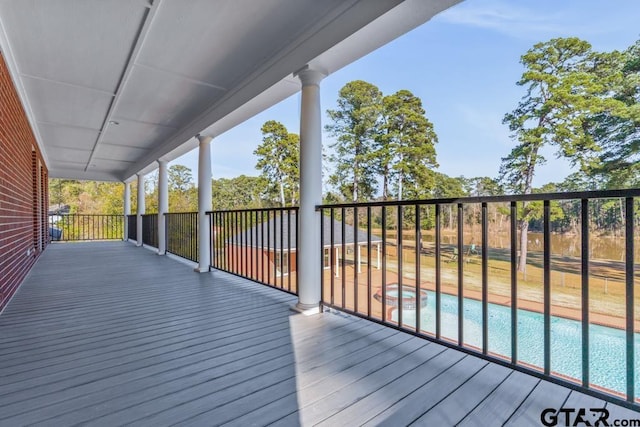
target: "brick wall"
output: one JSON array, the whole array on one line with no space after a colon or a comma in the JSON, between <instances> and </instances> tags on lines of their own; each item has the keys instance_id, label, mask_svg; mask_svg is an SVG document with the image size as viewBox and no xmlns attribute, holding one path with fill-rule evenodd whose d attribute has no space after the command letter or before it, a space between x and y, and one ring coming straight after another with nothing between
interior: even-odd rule
<instances>
[{"instance_id":1,"label":"brick wall","mask_svg":"<svg viewBox=\"0 0 640 427\"><path fill-rule=\"evenodd\" d=\"M27 118L16 91L3 56L0 51L0 312L11 298L47 244L48 173Z\"/></svg>"}]
</instances>

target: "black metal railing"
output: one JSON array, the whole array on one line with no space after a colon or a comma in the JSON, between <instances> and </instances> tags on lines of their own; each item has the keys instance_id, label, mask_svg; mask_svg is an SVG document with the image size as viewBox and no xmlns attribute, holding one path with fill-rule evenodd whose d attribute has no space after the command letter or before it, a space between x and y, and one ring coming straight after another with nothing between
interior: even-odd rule
<instances>
[{"instance_id":1,"label":"black metal railing","mask_svg":"<svg viewBox=\"0 0 640 427\"><path fill-rule=\"evenodd\" d=\"M296 295L298 288L297 267L297 232L298 226L297 207L284 208L254 209L207 212L210 226L211 267L231 273Z\"/></svg>"},{"instance_id":2,"label":"black metal railing","mask_svg":"<svg viewBox=\"0 0 640 427\"><path fill-rule=\"evenodd\" d=\"M391 202L322 205L317 207L323 218L321 222L323 275L321 283L323 305L374 321L603 398L636 408L639 385L636 363L640 346L639 302L635 295L636 264L640 259L637 228L640 190L623 190Z\"/></svg>"},{"instance_id":3,"label":"black metal railing","mask_svg":"<svg viewBox=\"0 0 640 427\"><path fill-rule=\"evenodd\" d=\"M157 248L158 246L158 213L154 214L146 214L142 215L142 240L145 245L151 246Z\"/></svg>"},{"instance_id":4,"label":"black metal railing","mask_svg":"<svg viewBox=\"0 0 640 427\"><path fill-rule=\"evenodd\" d=\"M104 240L119 240L123 239L124 233L124 220L122 215L90 214L49 214L49 236L52 241L81 241Z\"/></svg>"},{"instance_id":5,"label":"black metal railing","mask_svg":"<svg viewBox=\"0 0 640 427\"><path fill-rule=\"evenodd\" d=\"M170 253L194 262L198 262L198 212L189 212L185 213L165 213L166 233L166 250Z\"/></svg>"},{"instance_id":6,"label":"black metal railing","mask_svg":"<svg viewBox=\"0 0 640 427\"><path fill-rule=\"evenodd\" d=\"M134 241L137 241L137 215L133 215L129 214L131 215L127 215L127 222L128 226L127 235L127 239Z\"/></svg>"}]
</instances>

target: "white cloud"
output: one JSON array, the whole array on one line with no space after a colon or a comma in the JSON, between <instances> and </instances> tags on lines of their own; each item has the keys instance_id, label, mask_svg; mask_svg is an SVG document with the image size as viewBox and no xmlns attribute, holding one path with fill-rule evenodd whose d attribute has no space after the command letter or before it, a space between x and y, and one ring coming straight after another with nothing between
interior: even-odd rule
<instances>
[{"instance_id":1,"label":"white cloud","mask_svg":"<svg viewBox=\"0 0 640 427\"><path fill-rule=\"evenodd\" d=\"M586 29L586 27L577 28L575 23L568 22L567 18L555 8L540 6L536 9L525 7L514 2L494 1L478 1L468 0L443 12L436 18L448 23L488 29L513 37L522 38L531 38L535 39L553 34L559 35Z\"/></svg>"}]
</instances>

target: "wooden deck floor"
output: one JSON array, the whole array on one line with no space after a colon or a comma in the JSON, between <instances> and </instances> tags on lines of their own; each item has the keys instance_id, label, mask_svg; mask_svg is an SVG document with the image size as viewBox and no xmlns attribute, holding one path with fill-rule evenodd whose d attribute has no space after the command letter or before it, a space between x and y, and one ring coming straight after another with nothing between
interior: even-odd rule
<instances>
[{"instance_id":1,"label":"wooden deck floor","mask_svg":"<svg viewBox=\"0 0 640 427\"><path fill-rule=\"evenodd\" d=\"M127 243L54 244L47 249L0 318L0 426L33 425L207 425L324 425L328 426L381 425L540 425L540 412L546 407L608 407L614 419L640 418L640 414L409 335L362 320L335 313L306 317L289 311L293 296L223 273L197 274L184 264Z\"/></svg>"}]
</instances>

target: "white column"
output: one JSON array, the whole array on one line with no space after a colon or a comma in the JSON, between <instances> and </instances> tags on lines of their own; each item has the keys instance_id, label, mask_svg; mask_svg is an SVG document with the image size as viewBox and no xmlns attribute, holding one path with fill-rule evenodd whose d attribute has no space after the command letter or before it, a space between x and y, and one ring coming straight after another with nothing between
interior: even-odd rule
<instances>
[{"instance_id":1,"label":"white column","mask_svg":"<svg viewBox=\"0 0 640 427\"><path fill-rule=\"evenodd\" d=\"M335 277L339 277L340 268L340 252L338 247L335 247Z\"/></svg>"},{"instance_id":2,"label":"white column","mask_svg":"<svg viewBox=\"0 0 640 427\"><path fill-rule=\"evenodd\" d=\"M212 193L211 150L211 145L212 137L208 136L197 135L199 142L198 182L199 238L199 265L196 269L197 272L208 272L210 263L209 221L206 212L212 210Z\"/></svg>"},{"instance_id":3,"label":"white column","mask_svg":"<svg viewBox=\"0 0 640 427\"><path fill-rule=\"evenodd\" d=\"M300 130L300 195L298 239L298 302L295 309L306 314L318 313L321 293L320 284L320 277L322 270L321 259L320 213L315 211L315 206L322 203L322 134L320 92L319 84L326 74L319 71L306 68L296 74L302 82L301 99Z\"/></svg>"},{"instance_id":4,"label":"white column","mask_svg":"<svg viewBox=\"0 0 640 427\"><path fill-rule=\"evenodd\" d=\"M361 273L361 246L356 241L357 253L357 272L360 273Z\"/></svg>"},{"instance_id":5,"label":"white column","mask_svg":"<svg viewBox=\"0 0 640 427\"><path fill-rule=\"evenodd\" d=\"M129 182L124 182L124 235L123 240L128 242L129 228L128 215L132 214L131 213L131 201L130 203L131 195L131 188Z\"/></svg>"},{"instance_id":6,"label":"white column","mask_svg":"<svg viewBox=\"0 0 640 427\"><path fill-rule=\"evenodd\" d=\"M142 216L145 212L145 194L144 181L145 177L144 174L137 174L138 179L137 200L137 241L136 246L143 246L143 221Z\"/></svg>"},{"instance_id":7,"label":"white column","mask_svg":"<svg viewBox=\"0 0 640 427\"><path fill-rule=\"evenodd\" d=\"M376 264L377 269L380 269L381 267L381 246L379 242L376 246L377 248L376 253L377 251L377 266Z\"/></svg>"},{"instance_id":8,"label":"white column","mask_svg":"<svg viewBox=\"0 0 640 427\"><path fill-rule=\"evenodd\" d=\"M159 167L158 190L158 219L157 223L158 229L158 255L165 255L166 251L166 246L165 223L166 219L164 214L168 212L168 181L167 160L158 160Z\"/></svg>"}]
</instances>

